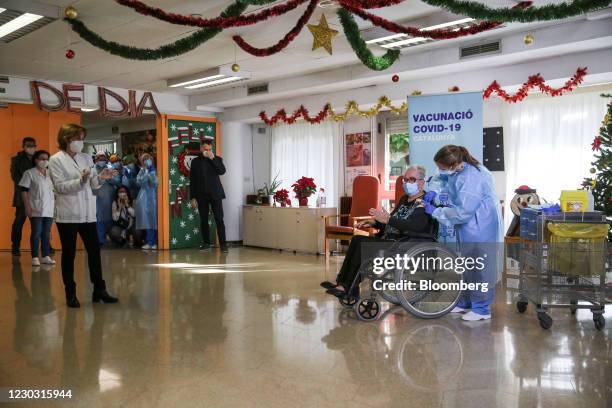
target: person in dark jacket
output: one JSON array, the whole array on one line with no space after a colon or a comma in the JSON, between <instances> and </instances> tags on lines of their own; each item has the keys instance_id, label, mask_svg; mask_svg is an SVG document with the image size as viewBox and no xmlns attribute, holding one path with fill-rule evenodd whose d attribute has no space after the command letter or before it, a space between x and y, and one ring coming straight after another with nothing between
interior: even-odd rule
<instances>
[{"instance_id":1,"label":"person in dark jacket","mask_svg":"<svg viewBox=\"0 0 612 408\"><path fill-rule=\"evenodd\" d=\"M14 184L13 207L15 207L15 217L12 226L11 234L12 248L12 254L17 256L20 255L20 248L23 228L26 218L26 213L24 204L21 195L21 190L18 184L26 171L34 167L33 156L36 151L37 145L35 139L31 137L24 137L22 141L22 151L11 158L11 176Z\"/></svg>"},{"instance_id":2,"label":"person in dark jacket","mask_svg":"<svg viewBox=\"0 0 612 408\"><path fill-rule=\"evenodd\" d=\"M201 154L192 160L190 171L190 195L192 209L197 207L200 215L202 240L201 249L205 249L210 248L209 228L208 221L209 208L212 210L215 221L220 247L222 252L227 252L225 230L222 201L226 196L219 176L224 174L226 171L222 158L214 154L212 148L212 138L206 138L201 145Z\"/></svg>"},{"instance_id":3,"label":"person in dark jacket","mask_svg":"<svg viewBox=\"0 0 612 408\"><path fill-rule=\"evenodd\" d=\"M362 245L369 243L394 242L402 239L430 233L434 230L433 219L425 211L421 199L424 195L425 177L425 169L421 166L413 165L408 167L404 177L403 184L404 194L390 214L383 209L370 209L370 214L374 220L360 223L357 227L372 227L379 230L378 236L354 236L351 241L342 266L336 278L336 284L327 281L320 284L329 293L341 298L345 296L361 266L362 255ZM354 288L358 290L358 285Z\"/></svg>"}]
</instances>

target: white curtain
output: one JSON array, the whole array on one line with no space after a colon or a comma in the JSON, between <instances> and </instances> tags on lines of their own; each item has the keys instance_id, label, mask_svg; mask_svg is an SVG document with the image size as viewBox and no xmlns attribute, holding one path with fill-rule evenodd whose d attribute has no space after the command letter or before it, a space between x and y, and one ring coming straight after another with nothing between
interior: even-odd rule
<instances>
[{"instance_id":1,"label":"white curtain","mask_svg":"<svg viewBox=\"0 0 612 408\"><path fill-rule=\"evenodd\" d=\"M503 111L506 175L506 227L513 216L508 205L514 194L514 190L522 184L537 189L537 193L549 202L558 202L561 190L571 190L579 188L584 177L589 176L593 154L591 144L601 125L606 109L606 99L601 97L599 92L574 94L558 97L544 97L515 104L505 104Z\"/></svg>"},{"instance_id":2,"label":"white curtain","mask_svg":"<svg viewBox=\"0 0 612 408\"><path fill-rule=\"evenodd\" d=\"M293 205L298 204L290 186L302 176L313 177L318 190L322 186L325 190L327 206L337 206L337 199L339 192L339 174L342 166L341 155L341 134L339 124L331 121L313 125L306 123L298 123L291 125L277 125L272 127L271 138L271 181L278 173L278 179L283 181L280 188L286 188L289 192ZM316 195L309 199L309 205L315 205Z\"/></svg>"}]
</instances>

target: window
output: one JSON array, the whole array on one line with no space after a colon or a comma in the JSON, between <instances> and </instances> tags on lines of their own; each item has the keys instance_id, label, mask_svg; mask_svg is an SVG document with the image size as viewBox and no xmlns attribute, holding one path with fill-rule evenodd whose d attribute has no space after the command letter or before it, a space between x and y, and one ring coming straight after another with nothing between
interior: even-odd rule
<instances>
[{"instance_id":1,"label":"window","mask_svg":"<svg viewBox=\"0 0 612 408\"><path fill-rule=\"evenodd\" d=\"M395 189L395 181L399 175L403 175L409 162L408 130L407 117L391 117L386 119L385 124L385 181L385 190L390 191Z\"/></svg>"}]
</instances>

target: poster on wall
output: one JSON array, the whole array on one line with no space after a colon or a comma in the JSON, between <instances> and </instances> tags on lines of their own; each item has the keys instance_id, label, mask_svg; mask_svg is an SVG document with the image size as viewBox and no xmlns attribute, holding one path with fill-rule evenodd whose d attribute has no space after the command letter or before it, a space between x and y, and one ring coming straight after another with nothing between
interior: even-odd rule
<instances>
[{"instance_id":1,"label":"poster on wall","mask_svg":"<svg viewBox=\"0 0 612 408\"><path fill-rule=\"evenodd\" d=\"M197 247L202 243L200 228L200 215L197 208L192 208L189 193L189 178L191 161L199 154L201 141L206 137L213 137L213 150L216 151L216 137L217 128L215 122L202 122L168 119L168 168L169 190L169 229L170 249L189 248ZM210 228L210 242L216 242L216 230L212 214L208 214L208 221Z\"/></svg>"},{"instance_id":2,"label":"poster on wall","mask_svg":"<svg viewBox=\"0 0 612 408\"><path fill-rule=\"evenodd\" d=\"M482 112L483 106L482 92L470 92L423 96L408 96L408 128L410 141L411 163L425 166L428 175L437 174L437 167L432 159L437 151L445 145L452 144L464 146L478 160L482 163L483 151L483 116Z\"/></svg>"},{"instance_id":3,"label":"poster on wall","mask_svg":"<svg viewBox=\"0 0 612 408\"><path fill-rule=\"evenodd\" d=\"M137 158L144 153L149 153L155 160L157 156L156 145L156 129L149 129L151 130L146 130L131 132L121 133L121 146L123 155L133 155Z\"/></svg>"},{"instance_id":4,"label":"poster on wall","mask_svg":"<svg viewBox=\"0 0 612 408\"><path fill-rule=\"evenodd\" d=\"M372 157L372 143L371 132L364 132L360 133L345 134L345 161L346 165L345 170L345 189L348 196L352 195L352 189L353 181L357 176L364 175L371 175Z\"/></svg>"}]
</instances>

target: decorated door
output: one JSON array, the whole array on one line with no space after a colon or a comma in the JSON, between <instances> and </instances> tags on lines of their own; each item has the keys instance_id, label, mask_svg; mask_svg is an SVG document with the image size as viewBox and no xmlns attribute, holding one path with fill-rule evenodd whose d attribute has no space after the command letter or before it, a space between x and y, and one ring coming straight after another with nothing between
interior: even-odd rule
<instances>
[{"instance_id":1,"label":"decorated door","mask_svg":"<svg viewBox=\"0 0 612 408\"><path fill-rule=\"evenodd\" d=\"M200 121L172 119L168 118L167 122L168 142L168 169L169 241L169 248L174 249L198 247L202 241L201 234L200 215L197 208L192 208L189 193L189 180L191 160L199 154L201 142L206 138L213 138L213 151L217 152L217 127L214 121ZM210 229L210 242L216 242L216 230L212 213L208 212L208 222Z\"/></svg>"}]
</instances>

